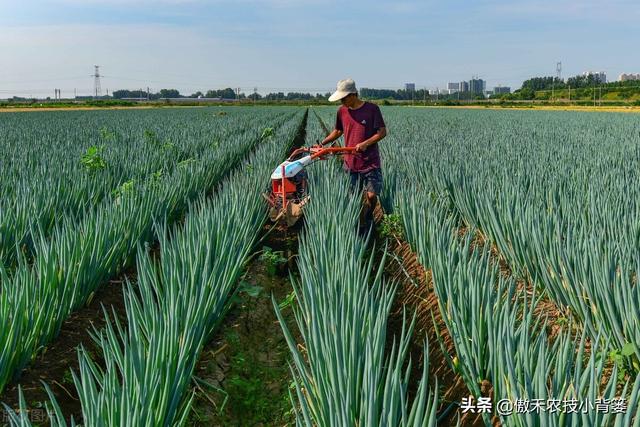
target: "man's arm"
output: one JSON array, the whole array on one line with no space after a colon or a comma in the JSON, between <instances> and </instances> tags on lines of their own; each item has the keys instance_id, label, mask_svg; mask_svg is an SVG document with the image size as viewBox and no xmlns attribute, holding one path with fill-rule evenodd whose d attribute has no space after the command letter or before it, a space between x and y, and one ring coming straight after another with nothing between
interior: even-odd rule
<instances>
[{"instance_id":1,"label":"man's arm","mask_svg":"<svg viewBox=\"0 0 640 427\"><path fill-rule=\"evenodd\" d=\"M334 129L330 134L326 136L320 144L323 145L323 146L332 142L339 138L344 133L340 130L336 129Z\"/></svg>"},{"instance_id":2,"label":"man's arm","mask_svg":"<svg viewBox=\"0 0 640 427\"><path fill-rule=\"evenodd\" d=\"M383 139L387 134L386 127L380 127L377 131L373 136L366 140L356 145L356 152L363 152L372 145Z\"/></svg>"}]
</instances>

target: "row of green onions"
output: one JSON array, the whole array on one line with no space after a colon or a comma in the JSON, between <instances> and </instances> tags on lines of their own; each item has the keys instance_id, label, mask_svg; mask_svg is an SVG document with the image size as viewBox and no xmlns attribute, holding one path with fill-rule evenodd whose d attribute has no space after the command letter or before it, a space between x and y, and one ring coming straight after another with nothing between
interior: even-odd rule
<instances>
[{"instance_id":1,"label":"row of green onions","mask_svg":"<svg viewBox=\"0 0 640 427\"><path fill-rule=\"evenodd\" d=\"M380 266L374 275L374 257L366 255L365 241L356 234L361 199L358 194L349 194L348 180L335 162L324 162L311 169L310 191L314 200L305 208L305 228L300 238L298 265L300 277L293 280L296 298L295 319L303 341L299 346L275 301L274 305L293 357L291 369L295 385L295 395L291 399L297 415L297 425L314 426L413 426L436 425L435 412L437 403L436 384L430 392L427 376L428 364L426 347L423 369L416 395L410 396L408 390L411 361L407 361L408 345L414 322L404 324L400 337L394 337L392 348L386 349L388 318L396 286L383 279ZM315 116L310 114L307 140L322 135Z\"/></svg>"},{"instance_id":2,"label":"row of green onions","mask_svg":"<svg viewBox=\"0 0 640 427\"><path fill-rule=\"evenodd\" d=\"M255 122L254 118L247 115L245 124L254 130L248 133L239 129L237 135L230 135L225 143L203 149L199 158L176 169L174 173L157 181L147 182L122 196L117 203L106 204L99 209L88 212L78 223L67 217L53 231L49 239L43 236L36 239L33 266L23 261L12 274L0 269L0 344L0 392L9 381L17 378L22 370L58 333L64 320L87 301L99 286L131 264L140 244L155 240L154 223L166 218L170 223L181 215L188 202L217 184L221 178L244 158L247 152L259 142L264 123ZM292 110L265 111L263 117L278 127L290 120Z\"/></svg>"},{"instance_id":3,"label":"row of green onions","mask_svg":"<svg viewBox=\"0 0 640 427\"><path fill-rule=\"evenodd\" d=\"M127 282L125 293L127 327L121 325L116 316L107 315L107 329L93 333L102 351L103 369L83 347L78 349L80 372L73 375L82 406L84 425L97 426L156 426L185 425L192 400L189 390L192 374L202 348L228 309L231 298L265 217L264 203L260 196L274 163L282 157L298 130L303 115L299 113L278 129L275 136L264 141L255 152L227 179L221 184L216 194L210 199L201 198L191 205L184 226L172 228L165 222L160 228L160 260L154 260L147 250L139 251L137 266L137 284ZM68 425L51 392L50 416L53 426ZM13 414L12 425L30 425L24 416Z\"/></svg>"},{"instance_id":4,"label":"row of green onions","mask_svg":"<svg viewBox=\"0 0 640 427\"><path fill-rule=\"evenodd\" d=\"M442 202L435 202L427 192L421 192L407 183L405 189L398 189L397 196L407 236L423 264L430 267L442 317L455 346L455 355L447 355L451 367L462 377L470 392L476 399L482 396L481 384L488 380L493 389L493 403L505 398L513 402L519 399L569 399L586 400L594 404L597 398L626 398L629 405L626 414L605 414L592 410L586 413L558 414L543 411L539 413L515 414L501 418L502 425L515 426L573 425L599 426L604 425L635 426L640 420L640 377L624 382L622 390L617 388L619 369L614 366L603 389L600 384L605 374L605 368L610 347L597 340L592 341L588 354L585 350L588 340L585 332L576 337L570 322L552 341L547 334L547 319L538 315L536 309L542 297L518 288L515 279L502 277L497 265L493 262L488 248L472 249L470 234L460 241L455 224ZM491 426L491 417L487 414L483 420Z\"/></svg>"},{"instance_id":5,"label":"row of green onions","mask_svg":"<svg viewBox=\"0 0 640 427\"><path fill-rule=\"evenodd\" d=\"M507 215L527 203L529 193L521 191L517 194L509 186L513 180L514 171L497 172L509 164L499 153L483 154L482 159L496 159L484 176L486 180L469 187L467 178L475 172L469 155L479 143L472 137L466 137L464 145L451 139L450 133L456 133L456 129L438 129L446 139L434 142L433 129L426 125L418 133L417 125L400 123L398 133L393 133L384 151L387 167L396 185L386 194L401 214L408 240L424 265L432 269L435 289L439 300L439 308L455 347L456 354L449 357L452 368L462 376L472 395L480 397L480 383L487 379L492 386L494 403L501 399L586 399L594 403L598 397L626 397L629 405L625 414L605 414L592 411L581 414L518 414L501 418L503 425L531 426L540 425L640 425L640 377L623 380L622 389L617 389L619 368L615 365L606 385L600 387L608 356L616 347L614 334L610 334L604 322L590 323L576 339L571 317L567 320L568 324L552 341L546 334L547 326L546 319L535 315L537 305L545 295L530 295L516 286L516 278L527 271L511 257L506 256L513 266L515 276L503 278L487 249L471 249L471 236L475 225L485 231L486 224L496 221L498 211L511 221L503 225L513 226L517 217ZM469 221L471 234L461 240L457 234L460 221L470 217L477 221ZM497 241L510 231L508 227L496 228L490 236ZM489 176L501 175L501 187L492 187ZM507 252L516 246L511 239L498 248ZM486 207L474 216L469 215L470 207ZM519 240L518 247L532 246L531 241ZM490 210L485 203L497 198L497 202ZM484 421L490 426L491 417L485 416ZM527 229L535 232L536 227L529 224ZM626 286L626 292L634 292L632 286ZM416 139L416 135L425 136L426 140Z\"/></svg>"},{"instance_id":6,"label":"row of green onions","mask_svg":"<svg viewBox=\"0 0 640 427\"><path fill-rule=\"evenodd\" d=\"M23 255L29 260L34 250L34 240L43 235L47 237L66 216L78 221L89 211L100 208L100 202L112 203L124 187L171 173L181 161L198 157L205 147L245 128L242 115L234 114L219 120L211 113L204 115L186 111L149 110L132 112L105 111L99 112L69 112L39 113L31 115L11 114L0 116L0 168L2 175L0 182L0 264L12 271ZM93 149L102 163L97 169L89 168L80 161Z\"/></svg>"}]
</instances>

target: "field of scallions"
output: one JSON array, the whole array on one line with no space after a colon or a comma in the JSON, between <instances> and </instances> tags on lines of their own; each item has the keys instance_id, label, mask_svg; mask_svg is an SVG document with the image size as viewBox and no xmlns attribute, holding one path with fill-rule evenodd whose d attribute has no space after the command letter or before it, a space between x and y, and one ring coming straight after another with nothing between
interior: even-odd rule
<instances>
[{"instance_id":1,"label":"field of scallions","mask_svg":"<svg viewBox=\"0 0 640 427\"><path fill-rule=\"evenodd\" d=\"M366 238L357 235L360 195L352 192L339 160L322 161L309 167L310 202L302 222L287 231L270 225L262 193L269 188L271 172L295 146L315 144L334 124L336 107L213 107L169 109L14 113L0 114L0 398L0 425L170 426L283 425L312 426L640 426L640 147L640 116L632 114L382 107L389 135L380 143L384 181L375 233Z\"/></svg>"}]
</instances>

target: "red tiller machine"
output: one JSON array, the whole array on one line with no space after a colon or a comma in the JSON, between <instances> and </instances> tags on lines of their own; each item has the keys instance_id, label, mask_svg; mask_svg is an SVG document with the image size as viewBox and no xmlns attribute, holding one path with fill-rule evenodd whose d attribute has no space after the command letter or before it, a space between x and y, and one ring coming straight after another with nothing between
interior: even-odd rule
<instances>
[{"instance_id":1,"label":"red tiller machine","mask_svg":"<svg viewBox=\"0 0 640 427\"><path fill-rule=\"evenodd\" d=\"M289 227L294 225L302 215L302 208L309 202L310 197L307 191L307 174L305 168L317 160L324 160L331 156L350 154L356 154L355 147L331 147L313 146L311 147L304 147L294 150L287 160L280 164L271 175L272 184L270 193L263 194L270 207L270 219L275 222L282 220Z\"/></svg>"}]
</instances>

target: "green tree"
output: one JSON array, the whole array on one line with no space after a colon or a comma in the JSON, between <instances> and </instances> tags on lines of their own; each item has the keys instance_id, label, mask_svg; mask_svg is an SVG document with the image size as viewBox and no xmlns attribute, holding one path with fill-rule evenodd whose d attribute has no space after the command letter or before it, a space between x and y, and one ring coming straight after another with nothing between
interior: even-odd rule
<instances>
[{"instance_id":1,"label":"green tree","mask_svg":"<svg viewBox=\"0 0 640 427\"><path fill-rule=\"evenodd\" d=\"M163 98L181 98L182 96L177 89L161 89L160 92L160 97Z\"/></svg>"}]
</instances>

